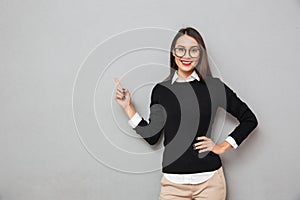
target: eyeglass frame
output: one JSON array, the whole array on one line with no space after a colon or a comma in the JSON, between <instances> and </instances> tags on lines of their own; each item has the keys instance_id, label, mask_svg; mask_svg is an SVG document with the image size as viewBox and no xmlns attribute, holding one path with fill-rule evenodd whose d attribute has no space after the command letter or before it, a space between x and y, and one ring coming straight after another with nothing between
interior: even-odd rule
<instances>
[{"instance_id":1,"label":"eyeglass frame","mask_svg":"<svg viewBox=\"0 0 300 200\"><path fill-rule=\"evenodd\" d=\"M200 47L196 46L192 46L192 47L188 49L189 55L191 58L196 58L201 56L202 50ZM180 58L184 57L187 51L187 49L186 48L182 46L183 47L175 47L173 48L174 52L175 55ZM193 57L191 56L190 51L192 49L196 47L199 51L199 56L195 57ZM179 49L180 48L184 49L185 52L184 52L183 56L178 56L176 53L176 49Z\"/></svg>"}]
</instances>

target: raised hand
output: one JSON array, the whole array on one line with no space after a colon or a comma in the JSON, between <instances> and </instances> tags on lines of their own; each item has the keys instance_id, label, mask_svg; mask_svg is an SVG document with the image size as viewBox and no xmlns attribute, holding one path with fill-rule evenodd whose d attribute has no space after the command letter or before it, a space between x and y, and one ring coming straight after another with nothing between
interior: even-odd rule
<instances>
[{"instance_id":1,"label":"raised hand","mask_svg":"<svg viewBox=\"0 0 300 200\"><path fill-rule=\"evenodd\" d=\"M129 91L121 86L119 79L115 77L114 80L117 85L117 89L115 99L120 106L125 110L131 103L131 99Z\"/></svg>"}]
</instances>

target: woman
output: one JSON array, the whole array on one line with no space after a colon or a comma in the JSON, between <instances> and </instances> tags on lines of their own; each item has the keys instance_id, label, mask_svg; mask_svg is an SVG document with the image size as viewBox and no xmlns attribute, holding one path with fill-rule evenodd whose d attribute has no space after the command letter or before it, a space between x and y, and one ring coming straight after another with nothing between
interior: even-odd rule
<instances>
[{"instance_id":1,"label":"woman","mask_svg":"<svg viewBox=\"0 0 300 200\"><path fill-rule=\"evenodd\" d=\"M220 155L232 148L237 148L246 138L258 124L257 118L247 105L237 96L235 92L219 79L212 76L210 70L206 51L206 47L202 38L198 31L191 27L180 29L174 38L171 45L170 56L170 74L166 79L161 82L156 84L152 90L151 96L150 113L149 123L137 113L131 100L129 91L121 86L119 80L115 77L115 81L118 85L115 99L129 117L128 124L151 145L156 144L161 135L164 134L164 149L162 169L163 175L161 181L160 200L174 199L178 200L189 199L223 200L226 199L226 183L220 158ZM221 107L238 119L240 123L221 144L216 144L211 138L211 130L217 107Z\"/></svg>"}]
</instances>

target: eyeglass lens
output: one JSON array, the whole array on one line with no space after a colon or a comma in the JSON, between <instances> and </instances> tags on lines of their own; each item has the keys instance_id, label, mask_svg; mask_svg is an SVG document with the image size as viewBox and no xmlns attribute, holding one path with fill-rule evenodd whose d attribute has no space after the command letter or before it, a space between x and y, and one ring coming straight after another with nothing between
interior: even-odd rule
<instances>
[{"instance_id":1,"label":"eyeglass lens","mask_svg":"<svg viewBox=\"0 0 300 200\"><path fill-rule=\"evenodd\" d=\"M189 49L189 53L190 57L194 58L199 56L200 54L200 48L198 47L192 47ZM174 48L176 56L181 57L183 57L185 54L187 50L183 47L176 47L178 48Z\"/></svg>"}]
</instances>

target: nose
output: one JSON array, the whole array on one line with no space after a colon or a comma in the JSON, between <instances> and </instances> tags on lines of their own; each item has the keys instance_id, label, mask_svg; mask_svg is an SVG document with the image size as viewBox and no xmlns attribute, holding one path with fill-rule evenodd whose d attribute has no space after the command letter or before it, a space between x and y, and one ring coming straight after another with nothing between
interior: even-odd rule
<instances>
[{"instance_id":1,"label":"nose","mask_svg":"<svg viewBox=\"0 0 300 200\"><path fill-rule=\"evenodd\" d=\"M189 54L189 50L186 50L186 51L183 57L181 58L185 58L190 59L191 58Z\"/></svg>"}]
</instances>

